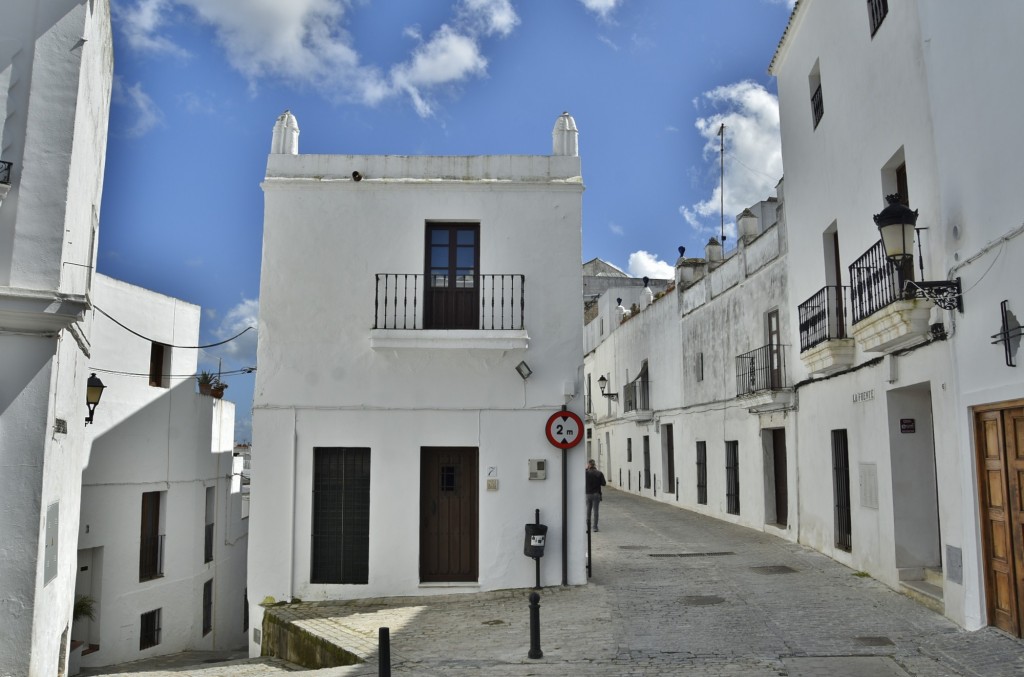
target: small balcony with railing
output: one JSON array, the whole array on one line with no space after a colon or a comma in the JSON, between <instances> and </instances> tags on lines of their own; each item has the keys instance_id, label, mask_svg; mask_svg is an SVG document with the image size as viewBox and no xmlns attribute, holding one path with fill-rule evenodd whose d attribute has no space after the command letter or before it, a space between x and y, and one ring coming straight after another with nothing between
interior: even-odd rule
<instances>
[{"instance_id":1,"label":"small balcony with railing","mask_svg":"<svg viewBox=\"0 0 1024 677\"><path fill-rule=\"evenodd\" d=\"M206 523L204 531L204 563L212 562L214 558L214 543L215 523Z\"/></svg>"},{"instance_id":2,"label":"small balcony with railing","mask_svg":"<svg viewBox=\"0 0 1024 677\"><path fill-rule=\"evenodd\" d=\"M652 420L653 416L650 400L650 382L645 374L626 384L623 388L622 398L623 406L623 413L622 418L641 422Z\"/></svg>"},{"instance_id":3,"label":"small balcony with railing","mask_svg":"<svg viewBox=\"0 0 1024 677\"><path fill-rule=\"evenodd\" d=\"M853 324L851 333L863 351L890 353L920 342L930 336L929 316L935 304L927 298L908 298L903 292L904 280L913 280L912 259L902 270L887 259L884 243L880 240L849 266L851 284L850 297Z\"/></svg>"},{"instance_id":4,"label":"small balcony with railing","mask_svg":"<svg viewBox=\"0 0 1024 677\"><path fill-rule=\"evenodd\" d=\"M529 338L525 326L525 276L521 274L431 275L407 273L380 273L375 275L374 320L370 343L373 348L399 349L404 348L489 348L501 350L528 348Z\"/></svg>"},{"instance_id":5,"label":"small balcony with railing","mask_svg":"<svg viewBox=\"0 0 1024 677\"><path fill-rule=\"evenodd\" d=\"M11 175L13 164L8 161L0 161L0 204L9 192L11 187Z\"/></svg>"},{"instance_id":6,"label":"small balcony with railing","mask_svg":"<svg viewBox=\"0 0 1024 677\"><path fill-rule=\"evenodd\" d=\"M735 357L737 396L752 414L788 408L793 405L793 389L788 381L785 363L785 346L778 344L769 344Z\"/></svg>"},{"instance_id":7,"label":"small balcony with railing","mask_svg":"<svg viewBox=\"0 0 1024 677\"><path fill-rule=\"evenodd\" d=\"M832 374L852 366L855 352L855 342L849 335L847 320L849 301L849 286L830 285L824 287L798 306L801 359L809 373L824 375Z\"/></svg>"},{"instance_id":8,"label":"small balcony with railing","mask_svg":"<svg viewBox=\"0 0 1024 677\"><path fill-rule=\"evenodd\" d=\"M147 581L162 577L164 573L164 552L165 534L150 536L141 537L140 547L139 570L139 582Z\"/></svg>"}]
</instances>

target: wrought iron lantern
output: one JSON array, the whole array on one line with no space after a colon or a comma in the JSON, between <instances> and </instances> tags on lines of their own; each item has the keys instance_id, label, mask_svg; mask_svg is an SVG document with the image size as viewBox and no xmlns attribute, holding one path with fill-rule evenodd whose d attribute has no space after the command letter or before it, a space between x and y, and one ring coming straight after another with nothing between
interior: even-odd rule
<instances>
[{"instance_id":1,"label":"wrought iron lantern","mask_svg":"<svg viewBox=\"0 0 1024 677\"><path fill-rule=\"evenodd\" d=\"M85 420L86 425L92 423L95 410L100 401L103 391L106 387L94 372L87 381L86 401L89 413Z\"/></svg>"},{"instance_id":2,"label":"wrought iron lantern","mask_svg":"<svg viewBox=\"0 0 1024 677\"><path fill-rule=\"evenodd\" d=\"M879 230L886 257L896 269L903 299L920 298L930 300L942 309L963 311L961 282L959 277L951 281L925 281L920 243L918 240L918 250L921 274L921 281L914 281L912 264L914 253L915 234L919 230L917 226L918 210L912 210L902 202L898 193L886 196L888 204L879 214L874 215L873 219Z\"/></svg>"},{"instance_id":3,"label":"wrought iron lantern","mask_svg":"<svg viewBox=\"0 0 1024 677\"><path fill-rule=\"evenodd\" d=\"M608 393L606 392L608 385L608 379L603 375L598 379L598 384L602 395L607 398L617 401L618 399L618 394L613 392L614 393Z\"/></svg>"}]
</instances>

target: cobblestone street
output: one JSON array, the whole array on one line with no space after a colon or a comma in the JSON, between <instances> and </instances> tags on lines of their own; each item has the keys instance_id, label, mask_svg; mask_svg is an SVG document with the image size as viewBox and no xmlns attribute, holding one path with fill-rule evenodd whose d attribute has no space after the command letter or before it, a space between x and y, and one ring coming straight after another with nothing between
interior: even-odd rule
<instances>
[{"instance_id":1,"label":"cobblestone street","mask_svg":"<svg viewBox=\"0 0 1024 677\"><path fill-rule=\"evenodd\" d=\"M610 489L602 507L601 532L593 534L594 574L588 587L546 588L541 591L541 659L529 660L528 589L466 595L297 605L276 610L311 632L323 636L367 660L361 665L315 671L316 675L377 676L377 628L391 627L392 674L456 677L475 675L632 675L885 677L967 675L997 677L1024 674L1024 643L992 628L968 633L914 601L815 552L770 536ZM146 670L149 677L164 675L268 675L296 668L276 660L186 666L187 656L154 665L146 661L116 668L125 672Z\"/></svg>"}]
</instances>

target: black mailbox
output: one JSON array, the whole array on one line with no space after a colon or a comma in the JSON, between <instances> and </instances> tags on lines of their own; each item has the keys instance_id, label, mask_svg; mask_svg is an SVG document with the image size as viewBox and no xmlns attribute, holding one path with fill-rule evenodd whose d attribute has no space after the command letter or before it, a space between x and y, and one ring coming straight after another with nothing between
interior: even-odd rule
<instances>
[{"instance_id":1,"label":"black mailbox","mask_svg":"<svg viewBox=\"0 0 1024 677\"><path fill-rule=\"evenodd\" d=\"M524 554L529 557L538 558L543 556L546 538L546 534L548 529L547 525L539 524L531 524L527 523L525 529Z\"/></svg>"}]
</instances>

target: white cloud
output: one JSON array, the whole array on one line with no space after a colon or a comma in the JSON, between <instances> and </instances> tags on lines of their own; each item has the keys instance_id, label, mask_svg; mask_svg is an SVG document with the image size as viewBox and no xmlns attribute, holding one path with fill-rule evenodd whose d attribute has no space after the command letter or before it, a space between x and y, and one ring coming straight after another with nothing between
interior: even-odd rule
<instances>
[{"instance_id":1,"label":"white cloud","mask_svg":"<svg viewBox=\"0 0 1024 677\"><path fill-rule=\"evenodd\" d=\"M244 332L238 338L223 345L205 350L207 354L230 362L232 368L242 368L256 365L256 351L259 304L257 299L243 299L226 313L212 333L218 341L225 340ZM248 327L252 327L251 331L244 331Z\"/></svg>"},{"instance_id":2,"label":"white cloud","mask_svg":"<svg viewBox=\"0 0 1024 677\"><path fill-rule=\"evenodd\" d=\"M621 236L624 235L624 228L620 225L616 223L610 222L608 227L613 234Z\"/></svg>"},{"instance_id":3,"label":"white cloud","mask_svg":"<svg viewBox=\"0 0 1024 677\"><path fill-rule=\"evenodd\" d=\"M714 114L696 119L695 126L705 141L703 153L707 178L714 177L714 187L709 197L693 205L683 205L678 209L690 226L700 233L718 235L720 227L720 206L722 198L719 179L720 125L725 124L725 179L724 208L727 238L734 241L736 233L733 217L747 207L772 195L776 184L783 174L777 97L755 82L744 81L718 87L703 94L694 104L710 106L717 110Z\"/></svg>"},{"instance_id":4,"label":"white cloud","mask_svg":"<svg viewBox=\"0 0 1024 677\"><path fill-rule=\"evenodd\" d=\"M654 279L674 279L674 266L666 262L658 260L657 255L649 253L643 250L639 250L630 254L628 261L628 271L631 276L636 277L648 277Z\"/></svg>"},{"instance_id":5,"label":"white cloud","mask_svg":"<svg viewBox=\"0 0 1024 677\"><path fill-rule=\"evenodd\" d=\"M115 104L128 107L132 112L135 119L133 124L122 133L129 137L141 137L163 122L163 113L151 98L143 91L141 83L127 85L119 78L115 78L113 85L113 100Z\"/></svg>"},{"instance_id":6,"label":"white cloud","mask_svg":"<svg viewBox=\"0 0 1024 677\"><path fill-rule=\"evenodd\" d=\"M451 20L424 40L418 27L408 26L402 34L418 42L406 61L383 68L363 63L353 37L346 29L347 14L353 9L349 0L139 0L118 14L130 46L138 51L186 53L161 33L174 7L188 8L199 21L212 27L230 65L247 79L254 90L264 78L282 79L316 88L328 98L359 102L370 106L403 94L409 97L419 115L426 117L433 113L432 93L447 85L486 75L487 61L482 52L482 40L489 36L508 36L520 22L510 0L461 0Z\"/></svg>"},{"instance_id":7,"label":"white cloud","mask_svg":"<svg viewBox=\"0 0 1024 677\"><path fill-rule=\"evenodd\" d=\"M615 51L619 51L620 47L614 42L609 38L603 35L597 35L598 42L599 41L606 45Z\"/></svg>"},{"instance_id":8,"label":"white cloud","mask_svg":"<svg viewBox=\"0 0 1024 677\"><path fill-rule=\"evenodd\" d=\"M586 8L586 9L597 14L603 19L607 19L610 14L624 1L622 0L579 0Z\"/></svg>"},{"instance_id":9,"label":"white cloud","mask_svg":"<svg viewBox=\"0 0 1024 677\"><path fill-rule=\"evenodd\" d=\"M188 56L187 51L157 33L157 29L164 21L165 14L171 10L171 0L141 0L134 6L119 4L113 6L114 17L119 24L129 46L136 50L180 57Z\"/></svg>"}]
</instances>

